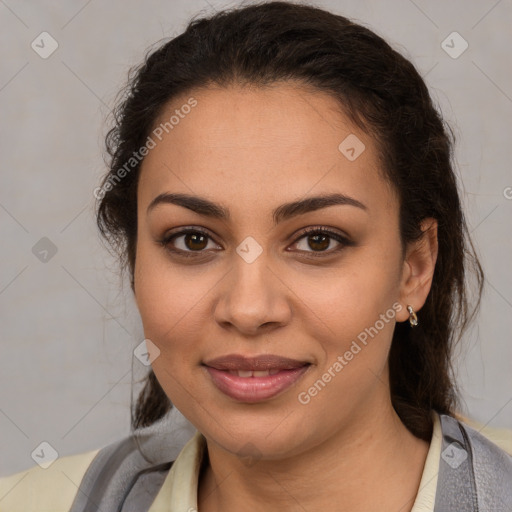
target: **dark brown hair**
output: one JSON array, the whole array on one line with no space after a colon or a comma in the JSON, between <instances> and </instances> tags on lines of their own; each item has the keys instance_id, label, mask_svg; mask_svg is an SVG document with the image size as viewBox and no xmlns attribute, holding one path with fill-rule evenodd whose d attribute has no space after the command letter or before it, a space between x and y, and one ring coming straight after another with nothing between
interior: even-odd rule
<instances>
[{"instance_id":1,"label":"dark brown hair","mask_svg":"<svg viewBox=\"0 0 512 512\"><path fill-rule=\"evenodd\" d=\"M477 310L480 302L483 282L483 273L467 230L452 165L454 136L434 106L426 86L413 64L372 31L346 18L309 5L278 1L250 5L216 13L209 17L193 19L182 34L150 51L141 65L130 72L127 85L114 111L114 126L107 135L106 144L109 157L109 172L103 179L96 220L101 233L117 251L123 268L129 268L132 290L137 238L137 187L140 163L120 179L118 171L145 142L164 106L175 97L201 87L251 84L261 87L288 79L336 98L344 112L376 142L382 165L382 174L397 192L400 206L400 231L402 246L421 237L420 222L429 216L438 220L439 250L431 290L419 314L420 325L413 329L405 322L396 324L389 359L392 404L408 429L418 437L429 441L432 429L431 410L453 415L458 402L452 367L453 348ZM132 429L150 425L173 407L151 370L132 412ZM476 278L475 307L470 307L466 276L468 265Z\"/></svg>"}]
</instances>

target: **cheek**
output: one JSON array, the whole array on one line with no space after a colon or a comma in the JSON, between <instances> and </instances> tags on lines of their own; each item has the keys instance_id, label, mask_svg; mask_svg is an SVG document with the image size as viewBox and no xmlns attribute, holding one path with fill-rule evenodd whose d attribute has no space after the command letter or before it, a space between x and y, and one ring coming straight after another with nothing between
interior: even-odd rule
<instances>
[{"instance_id":1,"label":"cheek","mask_svg":"<svg viewBox=\"0 0 512 512\"><path fill-rule=\"evenodd\" d=\"M378 319L380 314L388 310L397 299L399 290L399 276L395 269L398 267L396 260L387 261L383 258L373 258L369 255L362 254L353 257L352 261L335 269L331 269L318 274L294 279L294 289L297 293L317 315L327 323L335 333L345 332L353 335Z\"/></svg>"},{"instance_id":2,"label":"cheek","mask_svg":"<svg viewBox=\"0 0 512 512\"><path fill-rule=\"evenodd\" d=\"M135 293L137 305L142 319L146 336L155 338L155 344L160 345L166 337L174 337L178 330L183 335L183 329L188 329L196 332L200 325L196 320L204 303L205 293L211 286L208 275L194 276L194 270L172 265L164 250L152 247L142 241L138 246L135 270ZM193 323L189 320L194 317Z\"/></svg>"},{"instance_id":3,"label":"cheek","mask_svg":"<svg viewBox=\"0 0 512 512\"><path fill-rule=\"evenodd\" d=\"M200 407L195 405L201 402L201 390L197 388L197 383L204 379L200 365L203 353L204 344L211 337L212 315L210 294L221 276L212 271L208 272L192 266L174 265L166 255L164 250L143 242L138 246L135 273L135 290L137 304L143 324L145 337L151 340L159 349L159 355L152 363L152 369L165 392L173 404L193 418L200 413Z\"/></svg>"},{"instance_id":4,"label":"cheek","mask_svg":"<svg viewBox=\"0 0 512 512\"><path fill-rule=\"evenodd\" d=\"M197 339L201 337L201 323L197 318L201 304L201 298L205 291L191 285L189 280L184 279L182 272L170 270L169 262L162 258L161 251L141 243L138 247L135 269L135 295L144 330L144 336L157 346L160 354L152 361L151 366L159 382L172 403L182 410L188 410L186 405L190 400L190 392L193 388L192 383L191 368L197 364Z\"/></svg>"},{"instance_id":5,"label":"cheek","mask_svg":"<svg viewBox=\"0 0 512 512\"><path fill-rule=\"evenodd\" d=\"M398 257L395 253L386 255L382 250L363 251L351 258L347 258L346 264L309 278L295 279L294 291L304 300L304 306L300 315L309 317L302 324L311 339L316 339L323 349L320 364L323 369L328 369L337 361L337 357L347 355L346 359L352 368L362 366L368 367L375 373L380 373L386 362L396 319L396 310L401 308L397 301L399 297L399 286ZM364 375L358 371L352 375L357 379ZM353 371L344 371L346 375Z\"/></svg>"},{"instance_id":6,"label":"cheek","mask_svg":"<svg viewBox=\"0 0 512 512\"><path fill-rule=\"evenodd\" d=\"M394 298L397 287L395 281L384 272L369 272L366 266L366 272L353 271L316 285L315 292L307 303L308 309L314 313L304 324L307 334L307 338L315 340L316 353L319 357L318 366L308 379L304 381L296 391L297 400L308 414L322 416L328 407L332 417L342 421L350 416L358 407L382 392L382 384L387 380L386 372L388 355L395 323L396 309L400 307ZM317 329L311 328L315 324ZM317 316L321 321L315 320Z\"/></svg>"}]
</instances>

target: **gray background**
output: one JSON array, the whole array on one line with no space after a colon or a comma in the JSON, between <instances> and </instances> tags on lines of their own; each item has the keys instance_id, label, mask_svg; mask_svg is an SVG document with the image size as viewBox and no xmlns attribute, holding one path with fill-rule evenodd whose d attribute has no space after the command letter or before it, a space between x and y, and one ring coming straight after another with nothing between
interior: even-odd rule
<instances>
[{"instance_id":1,"label":"gray background","mask_svg":"<svg viewBox=\"0 0 512 512\"><path fill-rule=\"evenodd\" d=\"M144 337L128 284L122 284L113 261L99 241L93 217L93 192L105 167L102 159L105 118L130 66L139 63L149 45L182 32L189 17L200 11L207 13L238 3L209 0L165 1L77 0L65 2L0 0L1 71L0 76L1 133L0 234L1 239L0 296L1 323L0 394L0 476L35 465L29 454L43 441L49 442L61 456L96 449L129 433L129 408L132 379L140 379L146 370L131 353ZM451 1L401 0L386 1L328 0L312 3L363 22L385 38L416 64L458 138L456 155L465 190L464 199L468 222L488 278L479 321L466 338L457 363L466 414L491 426L512 428L511 328L512 314L511 236L512 202L511 144L512 80L510 53L512 42L512 2L508 0ZM44 60L30 46L43 30L49 32L60 46L51 56ZM456 59L446 54L440 43L455 30L469 43L469 48ZM46 262L39 260L45 254L32 248L45 236L58 248L56 254L48 253Z\"/></svg>"}]
</instances>

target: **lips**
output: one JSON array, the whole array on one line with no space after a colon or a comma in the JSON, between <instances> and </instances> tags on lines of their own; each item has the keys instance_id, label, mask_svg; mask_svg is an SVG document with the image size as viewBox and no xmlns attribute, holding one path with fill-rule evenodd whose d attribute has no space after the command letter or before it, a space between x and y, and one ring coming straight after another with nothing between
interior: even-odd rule
<instances>
[{"instance_id":1,"label":"lips","mask_svg":"<svg viewBox=\"0 0 512 512\"><path fill-rule=\"evenodd\" d=\"M296 360L274 355L264 355L253 357L247 357L239 355L229 355L210 360L204 363L207 372L216 388L229 397L238 401L250 403L260 402L277 396L294 384L305 374L310 366L309 362Z\"/></svg>"}]
</instances>

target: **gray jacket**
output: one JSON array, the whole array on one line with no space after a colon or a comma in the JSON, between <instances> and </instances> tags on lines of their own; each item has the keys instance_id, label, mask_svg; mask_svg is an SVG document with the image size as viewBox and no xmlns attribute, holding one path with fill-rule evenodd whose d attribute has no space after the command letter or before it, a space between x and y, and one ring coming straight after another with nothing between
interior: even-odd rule
<instances>
[{"instance_id":1,"label":"gray jacket","mask_svg":"<svg viewBox=\"0 0 512 512\"><path fill-rule=\"evenodd\" d=\"M125 439L107 446L99 451L85 473L70 512L145 512L149 509L160 489L176 456L176 447L169 444L169 434L161 420L152 426L137 430ZM434 512L512 512L512 457L471 427L447 415L440 415L442 435L442 445Z\"/></svg>"}]
</instances>

